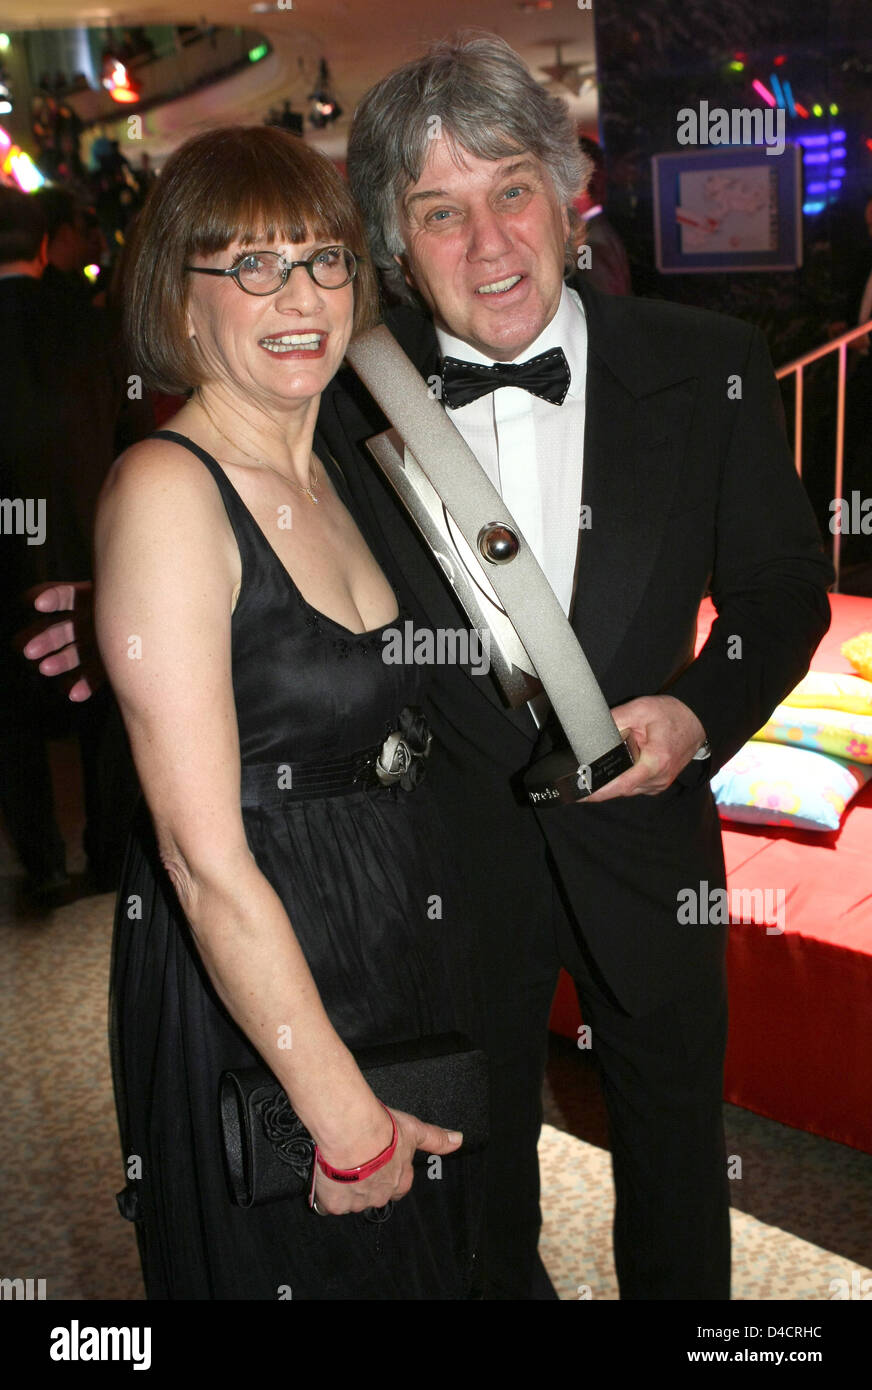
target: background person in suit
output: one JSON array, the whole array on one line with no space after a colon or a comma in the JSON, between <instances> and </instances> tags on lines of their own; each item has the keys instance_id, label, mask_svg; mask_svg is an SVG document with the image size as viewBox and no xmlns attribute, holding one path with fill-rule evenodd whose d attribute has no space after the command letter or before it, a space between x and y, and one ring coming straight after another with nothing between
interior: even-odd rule
<instances>
[{"instance_id":1,"label":"background person in suit","mask_svg":"<svg viewBox=\"0 0 872 1390\"><path fill-rule=\"evenodd\" d=\"M124 361L111 340L107 318L91 308L84 285L71 283L67 272L55 269L50 284L52 232L51 212L73 215L73 199L63 190L48 190L57 200L4 187L0 191L0 379L10 408L5 412L0 447L0 498L43 507L44 523L41 534L28 536L15 521L15 512L4 510L0 539L2 608L0 631L0 804L9 833L27 875L26 890L39 905L49 905L68 887L65 847L55 819L46 740L75 732L79 740L86 814L84 844L92 887L109 888L123 850L124 788L119 798L98 772L99 751L112 702L108 687L83 709L75 710L33 672L10 643L22 621L17 601L32 587L60 573L85 582L91 575L91 538L97 495L123 435L139 427L141 404L128 401Z\"/></svg>"},{"instance_id":2,"label":"background person in suit","mask_svg":"<svg viewBox=\"0 0 872 1390\"><path fill-rule=\"evenodd\" d=\"M489 996L482 1024L491 1066L487 1297L510 1299L554 1296L535 1255L539 1227L537 1145L549 1008L561 960L575 977L608 1104L616 1191L615 1255L623 1299L729 1298L729 1211L721 1107L725 1022L724 927L678 923L678 893L701 883L724 886L723 856L708 778L753 733L802 674L828 623L829 567L785 442L777 392L763 335L739 321L667 304L602 296L582 283L575 298L562 281L577 252L569 208L586 172L567 113L500 40L474 37L439 47L380 82L358 108L349 150L349 177L366 216L372 254L394 294L418 303L391 311L388 322L422 373L422 391L440 377L440 358L458 352L477 369L552 352L567 358L556 405L510 386L447 408L515 514L573 623L620 727L632 729L642 752L637 766L582 805L535 812L517 804L512 783L556 733L537 730L527 709L506 711L489 678L451 664L436 667L428 711L441 754L431 780L454 832L457 870L486 934L479 967ZM456 630L465 620L443 573L362 446L388 423L355 377L345 371L326 390L318 426L331 449L345 461L349 491L417 625ZM67 623L50 627L28 650L54 673L69 672L79 658ZM709 586L720 615L702 652L694 659L697 606ZM43 612L69 600L57 589L43 599ZM579 530L580 507L589 508L590 526Z\"/></svg>"},{"instance_id":3,"label":"background person in suit","mask_svg":"<svg viewBox=\"0 0 872 1390\"><path fill-rule=\"evenodd\" d=\"M631 274L626 249L617 231L607 217L604 210L607 186L605 160L602 149L597 142L587 136L579 136L579 147L592 163L592 171L586 187L572 202L584 226L584 244L591 249L590 266L578 268L577 278L585 278L592 287L607 293L622 295L632 294Z\"/></svg>"},{"instance_id":4,"label":"background person in suit","mask_svg":"<svg viewBox=\"0 0 872 1390\"><path fill-rule=\"evenodd\" d=\"M34 899L44 903L67 885L65 846L55 819L53 789L45 744L50 727L58 725L58 710L51 693L12 649L11 637L21 620L17 601L26 588L51 574L72 572L81 552L76 528L50 465L60 438L55 346L40 282L47 263L48 237L44 213L39 203L16 188L0 189L0 366L6 399L16 404L5 420L0 452L0 496L3 500L0 578L3 614L0 624L0 804L6 829L27 875L26 888ZM30 527L25 509L30 504Z\"/></svg>"}]
</instances>

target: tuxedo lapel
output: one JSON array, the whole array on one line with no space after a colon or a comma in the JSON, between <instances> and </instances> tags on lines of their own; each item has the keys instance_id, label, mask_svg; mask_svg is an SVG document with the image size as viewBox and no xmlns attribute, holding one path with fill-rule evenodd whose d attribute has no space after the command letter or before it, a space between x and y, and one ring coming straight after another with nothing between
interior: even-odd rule
<instances>
[{"instance_id":1,"label":"tuxedo lapel","mask_svg":"<svg viewBox=\"0 0 872 1390\"><path fill-rule=\"evenodd\" d=\"M620 300L582 290L588 333L588 346L582 499L587 527L580 532L572 624L596 676L603 682L629 623L645 599L651 573L662 543L678 479L696 391L696 379L669 382L659 378L660 365L633 360L632 343L620 329ZM669 595L657 595L657 602L667 602Z\"/></svg>"}]
</instances>

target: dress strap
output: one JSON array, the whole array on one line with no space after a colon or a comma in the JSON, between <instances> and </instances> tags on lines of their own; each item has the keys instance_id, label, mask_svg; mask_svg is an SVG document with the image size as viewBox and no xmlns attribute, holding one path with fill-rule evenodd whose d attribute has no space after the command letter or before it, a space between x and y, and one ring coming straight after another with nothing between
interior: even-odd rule
<instances>
[{"instance_id":1,"label":"dress strap","mask_svg":"<svg viewBox=\"0 0 872 1390\"><path fill-rule=\"evenodd\" d=\"M188 437L169 428L152 432L151 439L165 439L187 449L199 458L210 472L221 495L240 553L243 569L243 585L246 572L253 572L266 544L263 534L237 491L215 458Z\"/></svg>"}]
</instances>

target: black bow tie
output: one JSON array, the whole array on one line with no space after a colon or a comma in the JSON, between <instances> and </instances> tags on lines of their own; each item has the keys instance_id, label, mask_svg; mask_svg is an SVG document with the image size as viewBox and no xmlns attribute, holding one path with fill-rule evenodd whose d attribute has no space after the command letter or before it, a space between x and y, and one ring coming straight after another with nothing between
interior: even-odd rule
<instances>
[{"instance_id":1,"label":"black bow tie","mask_svg":"<svg viewBox=\"0 0 872 1390\"><path fill-rule=\"evenodd\" d=\"M448 407L454 409L471 402L503 386L521 388L555 405L562 404L568 391L571 379L570 369L563 349L558 347L542 353L520 364L500 363L490 366L481 365L450 357L444 358L442 366L442 402Z\"/></svg>"}]
</instances>

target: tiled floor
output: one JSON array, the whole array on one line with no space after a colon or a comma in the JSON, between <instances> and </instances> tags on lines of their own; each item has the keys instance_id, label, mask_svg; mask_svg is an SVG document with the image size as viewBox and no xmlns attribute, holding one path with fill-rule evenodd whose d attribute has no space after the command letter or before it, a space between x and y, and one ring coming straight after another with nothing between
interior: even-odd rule
<instances>
[{"instance_id":1,"label":"tiled floor","mask_svg":"<svg viewBox=\"0 0 872 1390\"><path fill-rule=\"evenodd\" d=\"M742 1157L742 1176L731 1184L733 1216L733 1299L830 1299L830 1279L864 1277L872 1261L872 1156L785 1126L730 1105L724 1105L727 1152ZM540 1151L544 1193L543 1257L562 1298L577 1298L576 1285L590 1283L593 1297L616 1298L609 1236L613 1205L605 1110L592 1063L568 1040L552 1037L544 1100L546 1144ZM568 1211L575 1213L570 1221L560 1217Z\"/></svg>"}]
</instances>

